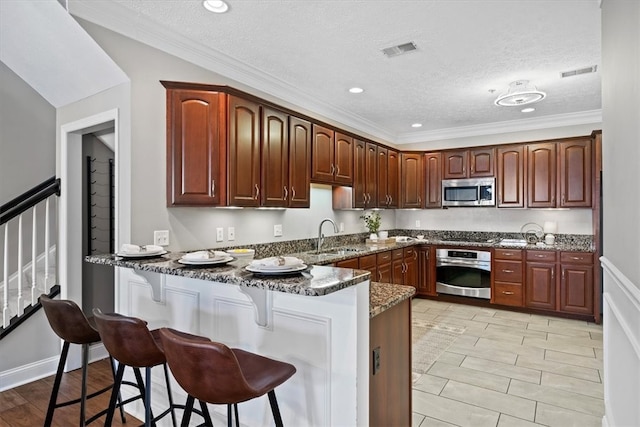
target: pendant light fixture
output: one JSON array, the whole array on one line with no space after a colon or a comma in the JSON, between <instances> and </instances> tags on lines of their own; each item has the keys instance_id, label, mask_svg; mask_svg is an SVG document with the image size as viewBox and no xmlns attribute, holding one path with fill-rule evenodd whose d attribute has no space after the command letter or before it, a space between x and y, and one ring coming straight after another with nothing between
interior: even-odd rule
<instances>
[{"instance_id":1,"label":"pendant light fixture","mask_svg":"<svg viewBox=\"0 0 640 427\"><path fill-rule=\"evenodd\" d=\"M529 84L529 80L519 80L510 83L508 91L497 98L494 103L499 106L520 106L535 103L541 101L546 97L546 93L541 91L537 90L535 86Z\"/></svg>"}]
</instances>

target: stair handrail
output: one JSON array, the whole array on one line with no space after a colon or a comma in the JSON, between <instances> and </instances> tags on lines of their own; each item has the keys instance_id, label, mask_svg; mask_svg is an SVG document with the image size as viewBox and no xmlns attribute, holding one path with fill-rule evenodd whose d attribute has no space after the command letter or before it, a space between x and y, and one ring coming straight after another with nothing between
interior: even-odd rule
<instances>
[{"instance_id":1,"label":"stair handrail","mask_svg":"<svg viewBox=\"0 0 640 427\"><path fill-rule=\"evenodd\" d=\"M16 217L50 196L54 194L60 197L60 179L54 176L41 183L6 203L0 206L0 225L5 223Z\"/></svg>"}]
</instances>

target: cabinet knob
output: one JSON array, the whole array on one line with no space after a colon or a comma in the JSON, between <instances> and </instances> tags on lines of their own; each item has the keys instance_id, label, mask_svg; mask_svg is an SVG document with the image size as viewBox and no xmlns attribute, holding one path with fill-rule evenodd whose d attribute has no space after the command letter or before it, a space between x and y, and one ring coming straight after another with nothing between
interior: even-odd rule
<instances>
[{"instance_id":1,"label":"cabinet knob","mask_svg":"<svg viewBox=\"0 0 640 427\"><path fill-rule=\"evenodd\" d=\"M211 189L212 197L216 198L215 197L215 180L212 180L211 183Z\"/></svg>"},{"instance_id":2,"label":"cabinet knob","mask_svg":"<svg viewBox=\"0 0 640 427\"><path fill-rule=\"evenodd\" d=\"M284 195L283 200L285 201L287 200L288 192L286 185L284 188L283 186L284 190Z\"/></svg>"}]
</instances>

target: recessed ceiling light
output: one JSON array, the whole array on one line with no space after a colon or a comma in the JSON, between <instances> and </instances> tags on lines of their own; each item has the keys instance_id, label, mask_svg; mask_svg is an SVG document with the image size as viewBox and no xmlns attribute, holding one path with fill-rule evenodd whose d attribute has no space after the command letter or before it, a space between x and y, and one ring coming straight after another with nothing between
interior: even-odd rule
<instances>
[{"instance_id":1,"label":"recessed ceiling light","mask_svg":"<svg viewBox=\"0 0 640 427\"><path fill-rule=\"evenodd\" d=\"M520 111L523 113L529 113L535 111L535 108L531 107L527 108L525 108Z\"/></svg>"},{"instance_id":2,"label":"recessed ceiling light","mask_svg":"<svg viewBox=\"0 0 640 427\"><path fill-rule=\"evenodd\" d=\"M203 6L209 11L216 13L224 13L228 11L229 7L227 3L221 0L204 0L203 2Z\"/></svg>"},{"instance_id":3,"label":"recessed ceiling light","mask_svg":"<svg viewBox=\"0 0 640 427\"><path fill-rule=\"evenodd\" d=\"M363 89L359 87L353 87L349 89L349 92L354 94L358 94L364 92L364 89Z\"/></svg>"},{"instance_id":4,"label":"recessed ceiling light","mask_svg":"<svg viewBox=\"0 0 640 427\"><path fill-rule=\"evenodd\" d=\"M420 123L413 123L411 126L414 128L418 128L422 127L422 124Z\"/></svg>"}]
</instances>

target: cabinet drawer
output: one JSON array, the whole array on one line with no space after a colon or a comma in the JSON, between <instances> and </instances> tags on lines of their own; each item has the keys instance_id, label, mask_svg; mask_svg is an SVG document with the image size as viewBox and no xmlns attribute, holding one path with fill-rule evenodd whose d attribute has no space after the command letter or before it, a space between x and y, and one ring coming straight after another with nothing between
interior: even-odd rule
<instances>
[{"instance_id":1,"label":"cabinet drawer","mask_svg":"<svg viewBox=\"0 0 640 427\"><path fill-rule=\"evenodd\" d=\"M497 281L507 282L522 283L523 266L521 261L516 261L494 260L494 280Z\"/></svg>"},{"instance_id":2,"label":"cabinet drawer","mask_svg":"<svg viewBox=\"0 0 640 427\"><path fill-rule=\"evenodd\" d=\"M400 260L404 258L404 250L402 249L396 249L392 251L392 259L395 260Z\"/></svg>"},{"instance_id":3,"label":"cabinet drawer","mask_svg":"<svg viewBox=\"0 0 640 427\"><path fill-rule=\"evenodd\" d=\"M495 283L493 290L494 293L493 298L493 303L497 304L513 306L523 306L523 291L522 285L517 284L505 283Z\"/></svg>"},{"instance_id":4,"label":"cabinet drawer","mask_svg":"<svg viewBox=\"0 0 640 427\"><path fill-rule=\"evenodd\" d=\"M403 254L404 258L412 258L417 259L417 253L415 248L411 247L407 248L405 248Z\"/></svg>"},{"instance_id":5,"label":"cabinet drawer","mask_svg":"<svg viewBox=\"0 0 640 427\"><path fill-rule=\"evenodd\" d=\"M516 260L522 260L522 250L499 249L494 249L494 259Z\"/></svg>"},{"instance_id":6,"label":"cabinet drawer","mask_svg":"<svg viewBox=\"0 0 640 427\"><path fill-rule=\"evenodd\" d=\"M351 258L353 259L349 259L336 262L336 267L345 268L358 269L359 265L358 258Z\"/></svg>"},{"instance_id":7,"label":"cabinet drawer","mask_svg":"<svg viewBox=\"0 0 640 427\"><path fill-rule=\"evenodd\" d=\"M368 270L375 267L377 263L377 259L376 254L373 254L369 255L363 256L359 258L359 268L361 269Z\"/></svg>"},{"instance_id":8,"label":"cabinet drawer","mask_svg":"<svg viewBox=\"0 0 640 427\"><path fill-rule=\"evenodd\" d=\"M526 257L527 261L546 262L556 262L556 251L544 251L526 250Z\"/></svg>"},{"instance_id":9,"label":"cabinet drawer","mask_svg":"<svg viewBox=\"0 0 640 427\"><path fill-rule=\"evenodd\" d=\"M377 254L377 263L379 264L383 264L390 263L391 261L391 251L385 251L387 252L382 252Z\"/></svg>"},{"instance_id":10,"label":"cabinet drawer","mask_svg":"<svg viewBox=\"0 0 640 427\"><path fill-rule=\"evenodd\" d=\"M561 252L560 259L562 264L593 264L593 253L575 252Z\"/></svg>"}]
</instances>

